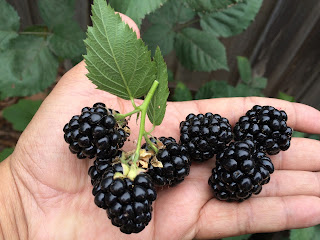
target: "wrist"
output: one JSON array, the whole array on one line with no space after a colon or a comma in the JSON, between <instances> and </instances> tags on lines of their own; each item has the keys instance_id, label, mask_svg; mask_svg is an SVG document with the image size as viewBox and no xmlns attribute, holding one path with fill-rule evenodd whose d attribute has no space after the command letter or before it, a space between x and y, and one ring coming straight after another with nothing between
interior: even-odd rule
<instances>
[{"instance_id":1,"label":"wrist","mask_svg":"<svg viewBox=\"0 0 320 240\"><path fill-rule=\"evenodd\" d=\"M22 203L22 200L19 193L11 167L10 162L11 158L10 156L0 164L0 174L1 178L0 187L0 235L5 239L27 239L27 224Z\"/></svg>"}]
</instances>

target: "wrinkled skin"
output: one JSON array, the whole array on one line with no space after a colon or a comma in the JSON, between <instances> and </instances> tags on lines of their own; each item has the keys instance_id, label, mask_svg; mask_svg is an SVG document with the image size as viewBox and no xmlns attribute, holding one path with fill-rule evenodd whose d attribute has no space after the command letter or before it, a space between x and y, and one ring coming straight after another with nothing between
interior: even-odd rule
<instances>
[{"instance_id":1,"label":"wrinkled skin","mask_svg":"<svg viewBox=\"0 0 320 240\"><path fill-rule=\"evenodd\" d=\"M286 229L312 226L320 223L320 186L319 182L320 158L320 141L298 138L293 138L290 150L271 157L276 169L269 184L265 185L261 193L242 203L226 203L214 199L207 182L214 164L215 158L201 164L192 164L190 175L177 187L159 189L157 199L154 204L153 219L142 233L129 235L122 234L118 228L113 226L104 211L95 206L91 192L92 188L87 171L93 160L79 160L69 152L68 145L64 142L62 129L72 116L78 114L84 106L91 106L96 102L104 102L110 108L116 109L123 113L130 112L133 108L130 101L126 101L98 89L84 76L87 72L83 61L65 74L46 99L33 119L20 138L13 154L0 164L0 172L2 179L0 186L0 197L1 207L0 214L1 232L3 237L13 239L160 239L185 239L220 238L248 233L278 231ZM320 134L320 112L305 105L273 99L253 98L235 98L169 103L164 121L154 132L154 136L171 136L179 140L179 123L190 113L200 113L213 112L228 118L233 127L240 116L254 105L271 105L288 113L288 125L299 131ZM134 116L129 125L132 131L129 142L125 145L125 150L132 150L138 134L138 126ZM146 129L151 129L151 124L147 123Z\"/></svg>"}]
</instances>

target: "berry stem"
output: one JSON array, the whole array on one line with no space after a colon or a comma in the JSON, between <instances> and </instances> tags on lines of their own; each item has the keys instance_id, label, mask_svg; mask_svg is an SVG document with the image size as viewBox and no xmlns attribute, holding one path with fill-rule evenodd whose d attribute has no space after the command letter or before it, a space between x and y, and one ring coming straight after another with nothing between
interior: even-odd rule
<instances>
[{"instance_id":1,"label":"berry stem","mask_svg":"<svg viewBox=\"0 0 320 240\"><path fill-rule=\"evenodd\" d=\"M148 133L144 133L144 137L146 142L147 142L148 146L150 146L155 153L158 153L159 150L158 149L154 144L155 143L152 143L148 136Z\"/></svg>"},{"instance_id":2,"label":"berry stem","mask_svg":"<svg viewBox=\"0 0 320 240\"><path fill-rule=\"evenodd\" d=\"M147 111L148 107L153 96L159 84L159 82L155 80L148 93L143 103L138 107L141 111L141 115L140 124L139 134L137 142L136 151L134 155L133 161L133 165L135 165L139 158L140 154L141 144L142 138L146 131L145 130L145 123Z\"/></svg>"},{"instance_id":3,"label":"berry stem","mask_svg":"<svg viewBox=\"0 0 320 240\"><path fill-rule=\"evenodd\" d=\"M120 120L124 119L125 118L141 111L140 108L141 107L135 107L137 108L132 111L125 114L115 114L115 116L114 116L117 121Z\"/></svg>"}]
</instances>

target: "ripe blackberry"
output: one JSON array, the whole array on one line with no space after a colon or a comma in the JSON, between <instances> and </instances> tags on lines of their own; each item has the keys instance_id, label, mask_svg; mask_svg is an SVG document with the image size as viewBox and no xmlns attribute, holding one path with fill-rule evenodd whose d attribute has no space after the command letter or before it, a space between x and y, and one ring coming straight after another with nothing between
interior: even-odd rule
<instances>
[{"instance_id":1,"label":"ripe blackberry","mask_svg":"<svg viewBox=\"0 0 320 240\"><path fill-rule=\"evenodd\" d=\"M201 114L196 115L191 113L186 118L186 120L180 123L180 142L186 146L190 155L191 160L199 162L205 161L211 158L225 147L232 139L232 130L228 120L224 118L217 114L207 113L205 115Z\"/></svg>"},{"instance_id":2,"label":"ripe blackberry","mask_svg":"<svg viewBox=\"0 0 320 240\"><path fill-rule=\"evenodd\" d=\"M152 202L156 199L157 195L149 175L145 173L141 173L136 176L134 180L130 180L129 178L116 178L116 173L124 173L121 164L116 164L116 165L105 170L100 181L93 186L96 190L94 193L95 196L94 200L96 205L101 208L106 209L108 217L115 226L120 227L121 232L128 234L141 232L148 224L151 220L152 212Z\"/></svg>"},{"instance_id":3,"label":"ripe blackberry","mask_svg":"<svg viewBox=\"0 0 320 240\"><path fill-rule=\"evenodd\" d=\"M292 132L292 128L288 127L286 122L287 120L287 114L282 110L278 110L271 106L261 106L257 105L247 112L245 116L240 117L239 122L237 122L233 130L235 140L243 140L247 138L252 139L259 148L271 155L279 154L280 150L285 151L290 147L290 143Z\"/></svg>"},{"instance_id":4,"label":"ripe blackberry","mask_svg":"<svg viewBox=\"0 0 320 240\"><path fill-rule=\"evenodd\" d=\"M104 103L95 103L92 108L86 107L82 109L81 115L74 115L71 119L63 128L65 141L69 144L69 148L72 153L77 154L78 159L83 159L87 157L92 158L96 156L103 157L111 157L116 155L118 151L123 145L130 133L129 129L125 120L117 122L114 117L114 114L119 112L106 108Z\"/></svg>"},{"instance_id":5,"label":"ripe blackberry","mask_svg":"<svg viewBox=\"0 0 320 240\"><path fill-rule=\"evenodd\" d=\"M209 179L208 183L213 190L215 197L219 200L232 201L236 201L240 202L251 197L252 194L258 194L262 191L262 186L270 181L270 176L274 171L274 167L269 157L262 151L255 149L254 144L251 140L248 139L244 141L233 142L222 152L217 155L216 167L212 170L212 174Z\"/></svg>"},{"instance_id":6,"label":"ripe blackberry","mask_svg":"<svg viewBox=\"0 0 320 240\"><path fill-rule=\"evenodd\" d=\"M185 146L177 143L175 139L171 137L167 138L163 137L160 137L159 140L163 144L156 155L156 159L162 163L163 167L157 167L152 165L152 161L149 162L148 168L148 173L151 177L154 184L158 186L170 185L171 186L178 184L183 181L186 176L189 175L191 162L189 158L187 150ZM142 148L149 150L145 143Z\"/></svg>"}]
</instances>

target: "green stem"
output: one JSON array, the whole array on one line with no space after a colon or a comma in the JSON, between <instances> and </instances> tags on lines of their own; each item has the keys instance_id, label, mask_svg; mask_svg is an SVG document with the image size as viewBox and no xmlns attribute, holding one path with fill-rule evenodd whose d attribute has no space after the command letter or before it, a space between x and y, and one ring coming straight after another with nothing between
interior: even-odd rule
<instances>
[{"instance_id":1,"label":"green stem","mask_svg":"<svg viewBox=\"0 0 320 240\"><path fill-rule=\"evenodd\" d=\"M148 107L153 96L159 84L159 82L158 81L154 81L144 101L139 107L139 108L141 111L141 116L139 133L135 155L134 153L133 165L136 165L137 160L138 161L140 153L141 145L142 138L145 132L145 123L147 111Z\"/></svg>"},{"instance_id":2,"label":"green stem","mask_svg":"<svg viewBox=\"0 0 320 240\"><path fill-rule=\"evenodd\" d=\"M147 133L145 133L144 136L146 143L147 141L148 147L149 145L156 154L157 154L159 150L158 149L154 144L153 142L152 144L152 142L149 138Z\"/></svg>"},{"instance_id":3,"label":"green stem","mask_svg":"<svg viewBox=\"0 0 320 240\"><path fill-rule=\"evenodd\" d=\"M137 107L137 108L130 112L125 114L116 114L115 117L116 120L121 120L138 112L140 112L140 107Z\"/></svg>"},{"instance_id":4,"label":"green stem","mask_svg":"<svg viewBox=\"0 0 320 240\"><path fill-rule=\"evenodd\" d=\"M19 32L19 34L26 35L35 35L46 36L52 34L51 32Z\"/></svg>"}]
</instances>

